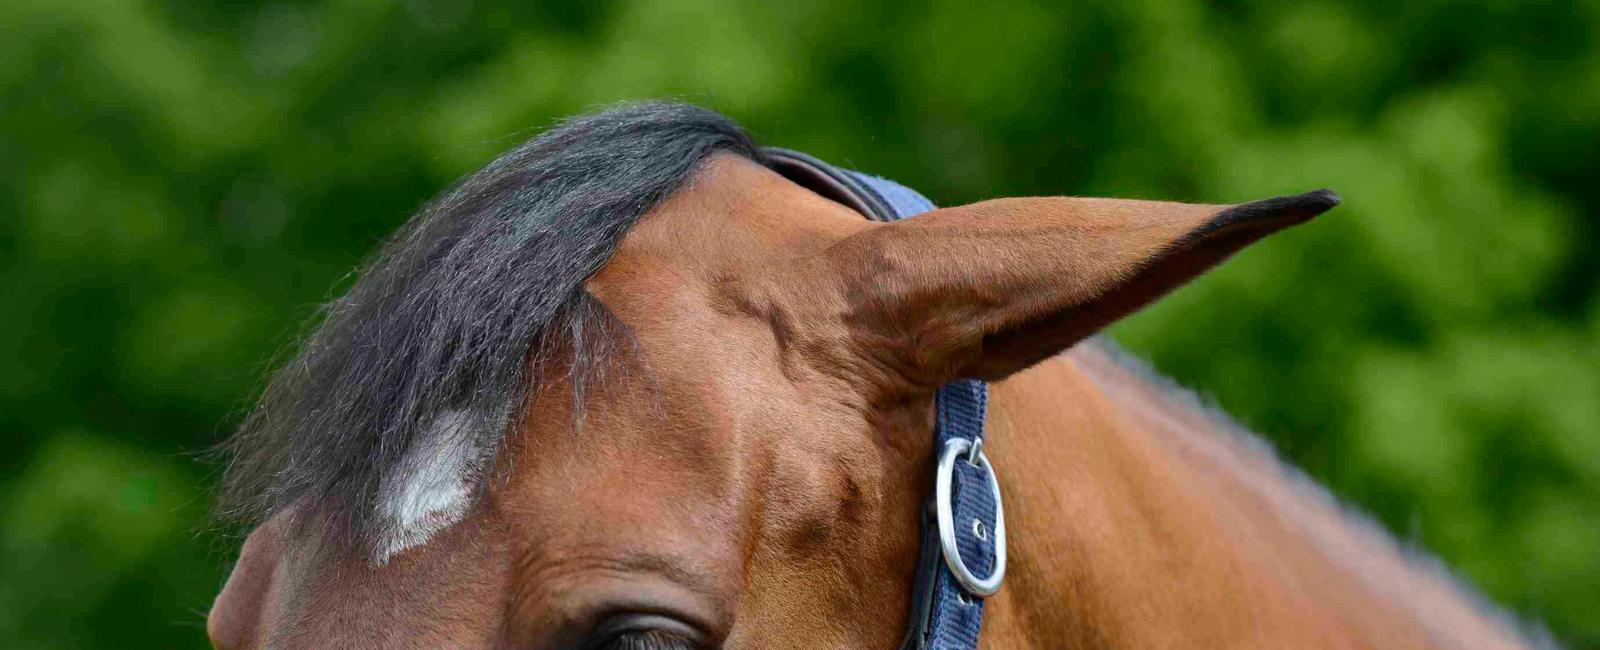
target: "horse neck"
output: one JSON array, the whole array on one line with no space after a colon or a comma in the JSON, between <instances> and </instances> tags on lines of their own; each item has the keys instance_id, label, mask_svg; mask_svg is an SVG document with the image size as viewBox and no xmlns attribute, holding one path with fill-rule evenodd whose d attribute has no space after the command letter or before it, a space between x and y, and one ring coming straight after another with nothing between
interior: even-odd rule
<instances>
[{"instance_id":1,"label":"horse neck","mask_svg":"<svg viewBox=\"0 0 1600 650\"><path fill-rule=\"evenodd\" d=\"M1519 639L1442 573L1413 565L1393 542L1372 524L1346 514L1328 494L1276 460L1264 444L1198 404L1189 393L1170 389L1104 346L1090 343L993 386L989 449L1004 484L1011 568L984 628L990 647L1106 647L1247 646L1524 647Z\"/></svg>"}]
</instances>

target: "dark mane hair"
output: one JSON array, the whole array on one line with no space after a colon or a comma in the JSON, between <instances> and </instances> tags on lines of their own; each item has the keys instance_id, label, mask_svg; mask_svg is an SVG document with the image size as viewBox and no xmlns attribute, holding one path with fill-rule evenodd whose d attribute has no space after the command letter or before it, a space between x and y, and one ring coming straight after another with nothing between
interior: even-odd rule
<instances>
[{"instance_id":1,"label":"dark mane hair","mask_svg":"<svg viewBox=\"0 0 1600 650\"><path fill-rule=\"evenodd\" d=\"M723 150L760 160L760 151L737 125L711 110L675 103L628 104L564 122L501 156L420 210L363 266L349 292L323 306L318 323L304 339L294 357L271 376L257 405L221 449L229 458L218 511L224 518L251 525L305 498L324 505L350 541L367 538L385 477L397 472L421 432L442 418L485 458L492 460L512 419L539 383L540 362L554 354L567 356L576 387L593 361L584 346L609 314L583 290L583 283L607 263L623 236L642 214L680 188L710 153Z\"/></svg>"}]
</instances>

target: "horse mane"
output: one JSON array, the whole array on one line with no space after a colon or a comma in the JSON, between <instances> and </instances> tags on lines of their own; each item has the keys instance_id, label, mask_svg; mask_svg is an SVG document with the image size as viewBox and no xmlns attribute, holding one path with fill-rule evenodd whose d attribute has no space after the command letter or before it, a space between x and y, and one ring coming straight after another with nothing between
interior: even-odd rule
<instances>
[{"instance_id":1,"label":"horse mane","mask_svg":"<svg viewBox=\"0 0 1600 650\"><path fill-rule=\"evenodd\" d=\"M609 260L624 235L643 214L682 187L709 154L723 150L761 161L759 149L741 128L715 111L678 103L639 103L567 120L502 155L425 205L364 263L349 291L323 305L289 361L273 373L237 431L218 449L228 459L217 510L222 518L250 526L302 500L317 503L320 520L349 542L372 542L378 505L419 451L466 449L453 457L458 468L473 473L492 464L509 426L557 358L581 401L584 379L602 365L606 346L595 344L617 334L615 319L582 286Z\"/></svg>"}]
</instances>

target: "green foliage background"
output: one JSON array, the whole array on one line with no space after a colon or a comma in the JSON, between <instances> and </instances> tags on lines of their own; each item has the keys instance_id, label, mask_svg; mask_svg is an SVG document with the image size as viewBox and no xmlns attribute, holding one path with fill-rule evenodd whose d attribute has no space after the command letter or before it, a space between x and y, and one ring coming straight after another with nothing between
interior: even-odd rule
<instances>
[{"instance_id":1,"label":"green foliage background","mask_svg":"<svg viewBox=\"0 0 1600 650\"><path fill-rule=\"evenodd\" d=\"M904 181L946 204L1002 195L1064 193L1232 202L1326 186L1342 191L1346 205L1314 224L1274 238L1114 330L1117 337L1270 436L1285 454L1403 537L1432 549L1493 598L1547 625L1573 647L1600 647L1600 194L1600 4L1170 0L1027 3L938 2L912 10L856 2L744 3L707 0L478 6L447 0L297 2L265 5L22 0L0 3L0 558L0 644L8 648L203 647L202 617L233 553L207 526L206 511L214 470L191 456L230 430L273 355L356 262L432 193L558 117L622 99L673 96L716 107L741 120L761 138Z\"/></svg>"}]
</instances>

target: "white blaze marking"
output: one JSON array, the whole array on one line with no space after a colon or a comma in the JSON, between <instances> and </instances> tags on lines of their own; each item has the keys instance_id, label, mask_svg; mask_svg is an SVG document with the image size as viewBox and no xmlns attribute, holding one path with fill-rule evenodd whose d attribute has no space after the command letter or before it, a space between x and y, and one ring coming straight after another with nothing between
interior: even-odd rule
<instances>
[{"instance_id":1,"label":"white blaze marking","mask_svg":"<svg viewBox=\"0 0 1600 650\"><path fill-rule=\"evenodd\" d=\"M471 489L482 459L468 426L471 420L463 410L442 414L413 444L397 471L383 480L379 506L382 531L375 560L381 566L397 553L425 543L435 534L459 522L471 503Z\"/></svg>"}]
</instances>

